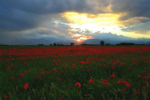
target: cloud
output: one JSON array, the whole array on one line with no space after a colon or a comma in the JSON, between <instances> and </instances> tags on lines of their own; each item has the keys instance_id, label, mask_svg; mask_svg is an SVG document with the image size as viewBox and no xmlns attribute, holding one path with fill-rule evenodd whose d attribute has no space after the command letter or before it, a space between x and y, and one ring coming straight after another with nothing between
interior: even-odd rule
<instances>
[{"instance_id":1,"label":"cloud","mask_svg":"<svg viewBox=\"0 0 150 100\"><path fill-rule=\"evenodd\" d=\"M147 17L149 18L150 16L149 11L150 13L150 8L149 3L150 5L150 0L91 0L93 1L89 0L0 0L0 29L1 31L8 30L12 31L13 30L22 30L36 27L43 23L49 19L53 17L52 14L56 14L62 13L68 11L84 12L89 13L107 13L108 10L107 7L111 7L108 9L112 9L113 12L118 12L116 13L122 12L128 13L126 15L121 17L121 20L125 20L129 19L133 17Z\"/></svg>"},{"instance_id":2,"label":"cloud","mask_svg":"<svg viewBox=\"0 0 150 100\"><path fill-rule=\"evenodd\" d=\"M23 11L32 13L41 14L57 13L58 13L70 10L81 10L85 8L86 7L88 6L85 5L86 0L2 0L0 1L1 5L4 5L2 6L10 8L15 9L19 9Z\"/></svg>"},{"instance_id":3,"label":"cloud","mask_svg":"<svg viewBox=\"0 0 150 100\"><path fill-rule=\"evenodd\" d=\"M111 8L113 12L118 12L116 13L122 12L120 13L124 12L128 13L126 15L121 17L121 20L126 20L133 17L150 17L149 10L150 12L150 6L147 4L150 4L150 0L104 0L58 0L0 0L0 31L9 31L22 30L34 28L40 26L42 22L43 23L54 16L51 15L57 15L60 13L62 13L68 11L72 11L90 13L107 13ZM109 10L107 9L108 7L109 9Z\"/></svg>"},{"instance_id":4,"label":"cloud","mask_svg":"<svg viewBox=\"0 0 150 100\"><path fill-rule=\"evenodd\" d=\"M60 15L66 12L78 12L79 14L84 13L88 15L104 15L110 13L116 14L117 15L121 14L119 22L121 23L123 27L121 27L123 31L128 32L139 34L144 34L142 33L145 27L149 25L150 17L150 8L149 3L150 5L150 0L0 0L0 42L6 43L8 42L10 43L14 41L14 43L20 41L29 41L29 39L33 39L31 40L38 39L44 39L49 41L50 40L58 40L63 38L70 41L72 39L72 34L69 33L74 32L77 34L82 34L79 29L80 28L76 29L70 28L69 24L72 24L68 22ZM90 33L88 30L84 30L85 34L83 35L88 35L85 33ZM93 26L94 24L89 23L89 26ZM48 36L49 40L45 38ZM88 25L84 25L83 28ZM146 28L147 31L150 28ZM102 30L104 31L105 26ZM129 33L125 35L127 36ZM141 35L138 36L141 37Z\"/></svg>"},{"instance_id":5,"label":"cloud","mask_svg":"<svg viewBox=\"0 0 150 100\"><path fill-rule=\"evenodd\" d=\"M142 38L138 39L134 39L129 37L125 37L120 35L120 36L114 34L108 33L105 33L101 34L95 34L93 35L94 39L90 39L83 42L89 44L99 44L102 39L105 43L106 44L117 44L123 42L121 43L125 42L123 43L129 43L144 44L149 44L150 42L150 40L148 39Z\"/></svg>"},{"instance_id":6,"label":"cloud","mask_svg":"<svg viewBox=\"0 0 150 100\"><path fill-rule=\"evenodd\" d=\"M125 31L133 31L140 32L142 34L146 34L147 31L150 31L150 26L149 28L150 22L149 20L148 22L142 23L140 23L136 25L137 24L131 25L123 29Z\"/></svg>"},{"instance_id":7,"label":"cloud","mask_svg":"<svg viewBox=\"0 0 150 100\"><path fill-rule=\"evenodd\" d=\"M0 31L15 31L31 29L39 26L43 23L47 22L47 20L53 19L54 16L52 15L57 15L58 17L60 12L61 13L67 11L72 11L85 12L89 11L94 12L94 8L93 10L91 5L90 7L90 2L87 3L88 0L0 0Z\"/></svg>"},{"instance_id":8,"label":"cloud","mask_svg":"<svg viewBox=\"0 0 150 100\"><path fill-rule=\"evenodd\" d=\"M55 43L53 42L58 43L69 43L73 40L67 37L70 37L66 35L61 35L61 33L52 33L55 32L50 30L52 29L31 29L33 30L23 31L20 35L20 32L11 32L7 33L5 32L2 34L0 34L1 38L0 36L0 44L39 44L41 43L46 44ZM56 32L60 32L59 30Z\"/></svg>"},{"instance_id":9,"label":"cloud","mask_svg":"<svg viewBox=\"0 0 150 100\"><path fill-rule=\"evenodd\" d=\"M150 5L149 7L150 1L150 0L111 0L112 8L113 11L116 12L126 12L127 14L127 15L122 17L121 20L125 20L133 17L146 17L150 18L150 13L149 15L150 9Z\"/></svg>"},{"instance_id":10,"label":"cloud","mask_svg":"<svg viewBox=\"0 0 150 100\"><path fill-rule=\"evenodd\" d=\"M48 22L46 22L42 25L41 25L38 27L37 27L30 29L18 31L4 31L0 33L0 43L3 44L3 43L10 44L30 44L28 43L35 44L43 43L45 44L54 43L52 42L63 43L71 42L72 40L69 35L68 32L68 27L67 25L55 23L56 22L52 20ZM61 22L61 20L57 20L57 22ZM46 42L47 40L47 43Z\"/></svg>"},{"instance_id":11,"label":"cloud","mask_svg":"<svg viewBox=\"0 0 150 100\"><path fill-rule=\"evenodd\" d=\"M119 19L123 14L112 13L108 13L92 14L87 13L71 12L66 12L62 14L62 17L66 19L69 24L68 24L70 27L71 34L80 34L87 35L87 31L92 37L92 34L97 33L97 34L102 33L110 33L114 34L121 35L128 37L137 38L150 38L150 36L148 32L145 32L145 34L143 34L143 30L146 30L150 28L146 27L148 28L144 27L150 24L150 23L144 23L140 20L144 20L145 16L144 18L142 17L135 18L123 21L120 21Z\"/></svg>"}]
</instances>

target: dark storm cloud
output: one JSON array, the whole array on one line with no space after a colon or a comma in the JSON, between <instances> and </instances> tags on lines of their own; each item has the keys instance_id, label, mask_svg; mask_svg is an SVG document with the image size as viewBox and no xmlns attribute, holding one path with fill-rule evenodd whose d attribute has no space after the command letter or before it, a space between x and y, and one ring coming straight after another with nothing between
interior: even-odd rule
<instances>
[{"instance_id":1,"label":"dark storm cloud","mask_svg":"<svg viewBox=\"0 0 150 100\"><path fill-rule=\"evenodd\" d=\"M67 32L68 26L62 24L58 24L58 25L54 23L50 23L48 22L46 23L42 26L35 28L22 31L4 31L0 33L0 44L41 44L39 43L47 44L56 42L57 43L68 43L66 42L70 43L72 41L68 34L68 30Z\"/></svg>"},{"instance_id":2,"label":"dark storm cloud","mask_svg":"<svg viewBox=\"0 0 150 100\"><path fill-rule=\"evenodd\" d=\"M87 7L85 1L87 0L1 0L0 2L1 6L2 6L8 9L19 9L23 11L32 13L41 14L57 13L58 13L70 10L75 10L75 11L79 10L80 11L85 8L88 8L88 5Z\"/></svg>"},{"instance_id":3,"label":"dark storm cloud","mask_svg":"<svg viewBox=\"0 0 150 100\"><path fill-rule=\"evenodd\" d=\"M128 14L120 19L125 20L129 18L136 17L146 17L150 18L150 14L149 11L150 13L150 8L149 3L150 5L150 0L111 0L112 8L113 11L116 12L125 12Z\"/></svg>"},{"instance_id":4,"label":"dark storm cloud","mask_svg":"<svg viewBox=\"0 0 150 100\"><path fill-rule=\"evenodd\" d=\"M36 16L37 18L36 17L35 19L35 15L30 13L24 12L20 10L16 9L13 10L7 9L0 7L0 31L13 31L18 30L16 31L21 30L32 28L36 26L37 26L37 24L41 21L37 19L39 19L39 16Z\"/></svg>"},{"instance_id":5,"label":"dark storm cloud","mask_svg":"<svg viewBox=\"0 0 150 100\"><path fill-rule=\"evenodd\" d=\"M49 18L49 19L53 17L53 16L50 15L57 14L58 14L62 12L69 11L83 11L85 8L85 11L91 9L91 7L87 5L86 0L0 0L0 31L11 31L28 29L36 27L43 22Z\"/></svg>"},{"instance_id":6,"label":"dark storm cloud","mask_svg":"<svg viewBox=\"0 0 150 100\"><path fill-rule=\"evenodd\" d=\"M105 7L109 4L109 0L91 0L93 1L89 0L1 0L0 3L2 6L15 9L19 9L24 11L38 14L42 14L57 13L68 11L90 12L94 12L95 9L92 9L97 6L101 7Z\"/></svg>"}]
</instances>

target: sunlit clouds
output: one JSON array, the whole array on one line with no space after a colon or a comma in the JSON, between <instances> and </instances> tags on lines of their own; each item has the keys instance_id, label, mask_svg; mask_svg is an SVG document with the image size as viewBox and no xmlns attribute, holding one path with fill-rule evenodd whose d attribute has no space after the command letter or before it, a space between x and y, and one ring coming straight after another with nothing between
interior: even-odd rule
<instances>
[{"instance_id":1,"label":"sunlit clouds","mask_svg":"<svg viewBox=\"0 0 150 100\"><path fill-rule=\"evenodd\" d=\"M150 38L150 35L146 34L142 34L139 32L134 30L130 31L126 31L122 29L128 28L127 24L139 23L141 19L145 19L145 17L141 17L135 18L128 20L121 20L119 19L127 13L108 13L92 14L88 13L70 12L64 12L66 13L62 13L61 16L66 19L69 24L68 25L70 26L70 30L72 30L74 32L81 32L82 34L86 34L87 30L89 35L90 34L92 38L92 34L97 33L110 33L118 35L122 35L127 37L136 38ZM72 34L74 34L73 32ZM78 41L80 41L79 39Z\"/></svg>"},{"instance_id":2,"label":"sunlit clouds","mask_svg":"<svg viewBox=\"0 0 150 100\"><path fill-rule=\"evenodd\" d=\"M102 14L95 14L97 15L85 13L71 12L66 12L62 14L62 18L63 17L70 23L70 27L76 29L80 29L78 30L82 32L89 31L92 33L98 32L98 31L102 33L106 33L110 32L114 33L120 31L120 27L119 27L120 25L118 20L120 16L119 14L112 14L110 13L106 14L108 13Z\"/></svg>"}]
</instances>

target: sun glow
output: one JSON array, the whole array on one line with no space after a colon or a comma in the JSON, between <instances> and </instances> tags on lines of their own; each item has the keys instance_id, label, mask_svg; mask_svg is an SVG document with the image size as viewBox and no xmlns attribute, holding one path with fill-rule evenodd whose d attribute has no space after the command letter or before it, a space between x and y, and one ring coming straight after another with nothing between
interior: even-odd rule
<instances>
[{"instance_id":1,"label":"sun glow","mask_svg":"<svg viewBox=\"0 0 150 100\"><path fill-rule=\"evenodd\" d=\"M72 34L72 37L75 42L80 43L86 40L91 39L94 37L90 36L79 34Z\"/></svg>"}]
</instances>

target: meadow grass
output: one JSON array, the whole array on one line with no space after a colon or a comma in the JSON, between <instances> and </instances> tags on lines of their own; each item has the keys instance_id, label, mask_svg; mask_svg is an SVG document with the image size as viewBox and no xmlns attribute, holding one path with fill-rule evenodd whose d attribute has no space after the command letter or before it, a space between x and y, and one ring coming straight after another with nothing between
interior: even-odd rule
<instances>
[{"instance_id":1,"label":"meadow grass","mask_svg":"<svg viewBox=\"0 0 150 100\"><path fill-rule=\"evenodd\" d=\"M150 64L149 60L150 60L150 53L131 53L122 53L107 55L96 55L96 54L80 56L51 56L39 57L38 55L28 59L20 59L20 56L15 55L5 56L0 56L0 100L73 100L77 99L82 100L126 100L134 99L132 100L146 100L150 99ZM81 86L74 85L79 82ZM25 90L25 84L28 83L28 85ZM104 84L103 81L108 81ZM112 77L112 74L116 76ZM89 81L91 78L92 82ZM121 81L119 84L119 79Z\"/></svg>"}]
</instances>

